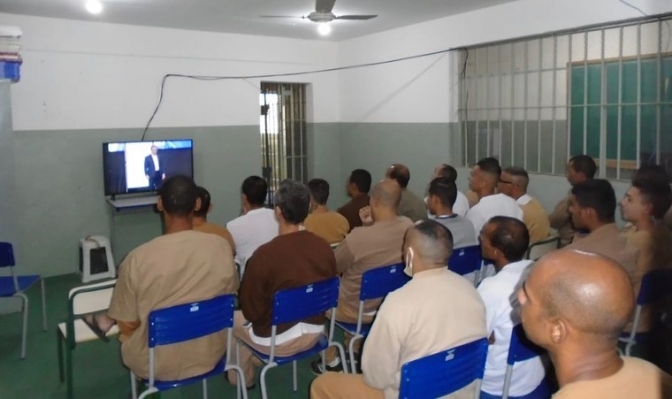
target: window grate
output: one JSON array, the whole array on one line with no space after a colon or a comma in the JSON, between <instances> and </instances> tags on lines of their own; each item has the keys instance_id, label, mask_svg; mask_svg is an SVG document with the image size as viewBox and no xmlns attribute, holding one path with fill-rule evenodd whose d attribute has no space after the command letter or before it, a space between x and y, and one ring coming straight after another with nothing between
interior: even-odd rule
<instances>
[{"instance_id":1,"label":"window grate","mask_svg":"<svg viewBox=\"0 0 672 399\"><path fill-rule=\"evenodd\" d=\"M289 179L305 182L307 181L307 149L306 92L306 84L299 84L261 82L260 104L261 108L260 125L262 161L262 175L268 181L270 200L282 180Z\"/></svg>"},{"instance_id":2,"label":"window grate","mask_svg":"<svg viewBox=\"0 0 672 399\"><path fill-rule=\"evenodd\" d=\"M470 166L486 156L496 156L504 166L522 166L531 173L563 174L567 158L584 152L594 157L600 167L599 176L614 179L628 179L642 163L660 163L672 172L672 15L637 20L637 21L533 37L512 41L470 47L460 52L460 96L459 119L464 147L464 166Z\"/></svg>"}]
</instances>

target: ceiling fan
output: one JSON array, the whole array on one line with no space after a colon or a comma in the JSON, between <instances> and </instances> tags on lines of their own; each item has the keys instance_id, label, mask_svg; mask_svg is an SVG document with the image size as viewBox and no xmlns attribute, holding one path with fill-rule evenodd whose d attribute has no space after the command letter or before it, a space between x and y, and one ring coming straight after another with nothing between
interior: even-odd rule
<instances>
[{"instance_id":1,"label":"ceiling fan","mask_svg":"<svg viewBox=\"0 0 672 399\"><path fill-rule=\"evenodd\" d=\"M315 11L307 15L301 16L268 15L262 15L261 18L295 18L306 19L319 24L318 29L319 32L324 35L328 34L331 30L328 24L329 23L335 20L369 20L377 17L377 15L335 15L332 11L335 4L336 0L316 0Z\"/></svg>"}]
</instances>

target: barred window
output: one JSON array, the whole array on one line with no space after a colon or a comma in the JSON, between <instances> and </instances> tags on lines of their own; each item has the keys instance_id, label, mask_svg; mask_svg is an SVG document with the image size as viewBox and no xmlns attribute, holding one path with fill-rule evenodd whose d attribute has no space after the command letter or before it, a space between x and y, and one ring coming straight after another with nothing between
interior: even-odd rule
<instances>
[{"instance_id":1,"label":"barred window","mask_svg":"<svg viewBox=\"0 0 672 399\"><path fill-rule=\"evenodd\" d=\"M600 167L600 176L612 179L628 179L642 163L660 163L672 172L672 43L671 15L663 17L468 48L461 52L459 116L465 155L465 166L469 166L486 156L496 156L504 166L521 166L532 173L563 174L567 160L573 155L586 154L593 156Z\"/></svg>"}]
</instances>

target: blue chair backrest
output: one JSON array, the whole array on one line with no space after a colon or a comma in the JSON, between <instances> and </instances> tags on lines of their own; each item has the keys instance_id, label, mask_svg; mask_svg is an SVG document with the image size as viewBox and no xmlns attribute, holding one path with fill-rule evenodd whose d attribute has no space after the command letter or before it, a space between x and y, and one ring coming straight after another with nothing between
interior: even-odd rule
<instances>
[{"instance_id":1,"label":"blue chair backrest","mask_svg":"<svg viewBox=\"0 0 672 399\"><path fill-rule=\"evenodd\" d=\"M272 323L275 325L298 321L310 317L323 314L328 310L336 307L338 299L339 280L336 276L330 279L303 286L279 291L274 294Z\"/></svg>"},{"instance_id":2,"label":"blue chair backrest","mask_svg":"<svg viewBox=\"0 0 672 399\"><path fill-rule=\"evenodd\" d=\"M149 348L182 342L206 336L233 326L233 319L235 296L229 294L198 302L174 306L169 308L155 310L150 313L148 319L148 338Z\"/></svg>"},{"instance_id":3,"label":"blue chair backrest","mask_svg":"<svg viewBox=\"0 0 672 399\"><path fill-rule=\"evenodd\" d=\"M13 247L11 243L4 242L0 242L0 267L6 267L15 266L15 260L13 251Z\"/></svg>"},{"instance_id":4,"label":"blue chair backrest","mask_svg":"<svg viewBox=\"0 0 672 399\"><path fill-rule=\"evenodd\" d=\"M405 267L404 262L377 268L369 270L363 273L362 278L360 292L360 300L363 301L373 299L381 298L385 296L389 293L401 287L411 279L403 271Z\"/></svg>"},{"instance_id":5,"label":"blue chair backrest","mask_svg":"<svg viewBox=\"0 0 672 399\"><path fill-rule=\"evenodd\" d=\"M507 365L513 365L514 363L524 361L547 353L544 349L531 342L527 337L521 324L517 324L513 329L511 337L507 360Z\"/></svg>"},{"instance_id":6,"label":"blue chair backrest","mask_svg":"<svg viewBox=\"0 0 672 399\"><path fill-rule=\"evenodd\" d=\"M470 273L475 272L480 270L482 261L481 248L479 245L455 249L448 262L448 268L455 273L463 276Z\"/></svg>"},{"instance_id":7,"label":"blue chair backrest","mask_svg":"<svg viewBox=\"0 0 672 399\"><path fill-rule=\"evenodd\" d=\"M672 293L671 286L672 288L672 270L654 270L644 275L642 281L640 291L637 300L637 305L645 305L657 301L663 297Z\"/></svg>"},{"instance_id":8,"label":"blue chair backrest","mask_svg":"<svg viewBox=\"0 0 672 399\"><path fill-rule=\"evenodd\" d=\"M488 340L483 338L464 345L409 362L402 366L399 399L431 399L441 397L460 390L475 381L483 378L488 347Z\"/></svg>"}]
</instances>

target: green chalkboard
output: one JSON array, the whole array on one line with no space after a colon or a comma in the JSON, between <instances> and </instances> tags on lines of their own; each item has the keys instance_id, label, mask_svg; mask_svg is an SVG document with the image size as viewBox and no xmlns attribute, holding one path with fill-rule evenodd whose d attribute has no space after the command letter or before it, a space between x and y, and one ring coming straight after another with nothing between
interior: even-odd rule
<instances>
[{"instance_id":1,"label":"green chalkboard","mask_svg":"<svg viewBox=\"0 0 672 399\"><path fill-rule=\"evenodd\" d=\"M606 101L607 159L618 159L619 81L620 62L616 61L605 62L604 71L601 64L576 64L571 67L571 84L570 103L572 107L570 129L570 149L572 154L586 153L596 158L599 158L601 112L600 108L603 78L602 73L606 73ZM641 125L640 159L645 161L656 156L657 105L648 103L656 103L659 89L662 95L662 126L661 153L672 155L672 76L672 56L664 56L662 64L661 83L658 87L658 58L646 58L641 60L641 105ZM638 85L637 72L637 60L626 60L622 62L621 119L620 159L636 161L637 137L637 89Z\"/></svg>"}]
</instances>

